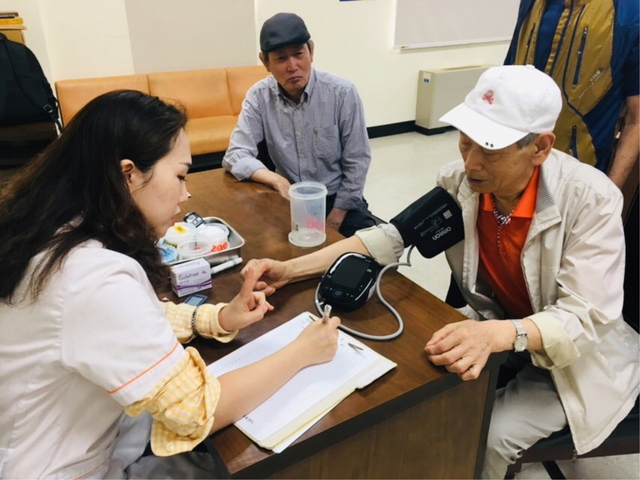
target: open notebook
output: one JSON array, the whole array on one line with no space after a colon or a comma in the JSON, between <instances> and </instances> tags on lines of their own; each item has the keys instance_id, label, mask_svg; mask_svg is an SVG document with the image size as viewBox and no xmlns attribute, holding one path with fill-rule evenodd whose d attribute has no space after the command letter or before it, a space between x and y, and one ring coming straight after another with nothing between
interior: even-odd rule
<instances>
[{"instance_id":1,"label":"open notebook","mask_svg":"<svg viewBox=\"0 0 640 480\"><path fill-rule=\"evenodd\" d=\"M361 389L397 365L354 338L340 331L338 351L331 362L308 367L300 371L264 403L235 423L237 427L258 445L278 452L287 446L331 409L356 389ZM264 358L288 344L312 321L309 313L305 312L233 352L208 366L209 371L214 375L218 376Z\"/></svg>"}]
</instances>

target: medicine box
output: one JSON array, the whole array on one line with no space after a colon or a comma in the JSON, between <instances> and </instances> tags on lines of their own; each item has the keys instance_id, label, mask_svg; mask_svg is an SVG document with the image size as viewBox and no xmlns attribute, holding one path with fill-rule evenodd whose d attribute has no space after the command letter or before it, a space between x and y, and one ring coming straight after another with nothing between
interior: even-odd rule
<instances>
[{"instance_id":1,"label":"medicine box","mask_svg":"<svg viewBox=\"0 0 640 480\"><path fill-rule=\"evenodd\" d=\"M208 261L203 258L193 260L170 267L170 276L173 291L180 297L210 288L212 286L211 271L211 267Z\"/></svg>"}]
</instances>

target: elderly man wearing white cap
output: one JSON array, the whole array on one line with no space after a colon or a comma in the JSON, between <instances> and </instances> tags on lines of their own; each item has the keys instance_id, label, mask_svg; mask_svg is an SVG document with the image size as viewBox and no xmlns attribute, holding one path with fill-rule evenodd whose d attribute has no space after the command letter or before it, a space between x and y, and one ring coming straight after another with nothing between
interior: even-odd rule
<instances>
[{"instance_id":1,"label":"elderly man wearing white cap","mask_svg":"<svg viewBox=\"0 0 640 480\"><path fill-rule=\"evenodd\" d=\"M505 369L513 376L496 394L483 471L484 478L503 478L509 465L538 440L569 425L577 454L583 454L600 445L632 408L638 395L638 335L622 319L625 246L621 216L622 194L603 173L555 149L553 129L562 106L559 88L550 77L530 66L504 66L489 68L463 102L441 118L460 130L459 148L463 159L442 167L437 180L461 208L465 238L445 251L455 279L468 305L463 310L470 319L445 326L426 341L428 359L467 380L477 379L492 352L510 351ZM284 262L257 260L266 270L258 287L270 293L288 283L324 271L339 253L354 251L370 255L383 265L398 260L406 244L393 223L359 231L356 235L306 256Z\"/></svg>"}]
</instances>

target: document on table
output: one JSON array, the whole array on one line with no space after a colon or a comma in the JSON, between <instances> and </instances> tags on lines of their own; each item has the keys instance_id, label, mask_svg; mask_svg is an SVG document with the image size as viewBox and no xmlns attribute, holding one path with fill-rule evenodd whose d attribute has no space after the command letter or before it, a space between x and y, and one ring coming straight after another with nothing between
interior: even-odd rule
<instances>
[{"instance_id":1,"label":"document on table","mask_svg":"<svg viewBox=\"0 0 640 480\"><path fill-rule=\"evenodd\" d=\"M300 371L266 401L234 424L258 445L277 452L281 451L342 400L357 389L363 388L397 365L346 333L339 331L338 350L333 360L323 364L310 366ZM255 362L277 351L295 339L312 320L309 312L305 312L233 352L208 366L210 372L216 377Z\"/></svg>"}]
</instances>

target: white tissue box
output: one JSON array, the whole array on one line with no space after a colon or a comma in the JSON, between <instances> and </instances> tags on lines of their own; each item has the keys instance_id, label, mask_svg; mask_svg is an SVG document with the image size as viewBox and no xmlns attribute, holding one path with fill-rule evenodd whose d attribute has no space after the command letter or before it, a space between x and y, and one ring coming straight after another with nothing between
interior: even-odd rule
<instances>
[{"instance_id":1,"label":"white tissue box","mask_svg":"<svg viewBox=\"0 0 640 480\"><path fill-rule=\"evenodd\" d=\"M211 267L207 260L200 258L170 267L170 276L173 291L180 297L211 288L212 284L211 271Z\"/></svg>"}]
</instances>

